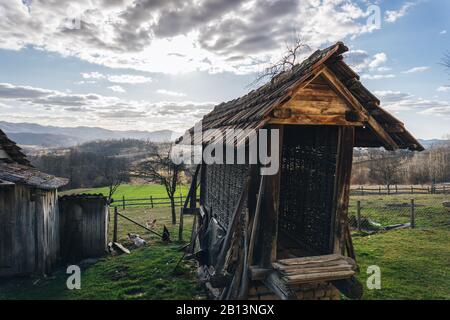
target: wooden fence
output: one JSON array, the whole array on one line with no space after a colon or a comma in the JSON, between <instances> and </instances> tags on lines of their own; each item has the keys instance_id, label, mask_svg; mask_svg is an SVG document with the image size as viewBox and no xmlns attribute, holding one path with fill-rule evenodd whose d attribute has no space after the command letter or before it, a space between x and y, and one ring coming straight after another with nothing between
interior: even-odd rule
<instances>
[{"instance_id":1,"label":"wooden fence","mask_svg":"<svg viewBox=\"0 0 450 320\"><path fill-rule=\"evenodd\" d=\"M169 197L156 197L150 196L147 198L127 198L123 196L119 199L113 199L110 205L114 207L121 207L124 211L128 207L135 207L137 206L154 208L157 207L171 207L171 202ZM183 206L185 200L185 196L181 193L175 197L174 202L175 206Z\"/></svg>"},{"instance_id":2,"label":"wooden fence","mask_svg":"<svg viewBox=\"0 0 450 320\"><path fill-rule=\"evenodd\" d=\"M364 186L352 187L350 191L352 195L362 195L360 196L369 195L384 195L407 194L450 194L450 186L446 185L434 186L424 186L420 187L416 186L401 186L393 185L389 187L383 186L377 186L379 187L371 186Z\"/></svg>"}]
</instances>

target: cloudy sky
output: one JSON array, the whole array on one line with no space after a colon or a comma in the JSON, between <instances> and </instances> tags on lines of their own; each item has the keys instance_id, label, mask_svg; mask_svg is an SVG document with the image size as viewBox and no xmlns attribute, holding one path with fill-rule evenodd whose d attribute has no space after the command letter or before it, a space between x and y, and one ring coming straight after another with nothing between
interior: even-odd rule
<instances>
[{"instance_id":1,"label":"cloudy sky","mask_svg":"<svg viewBox=\"0 0 450 320\"><path fill-rule=\"evenodd\" d=\"M445 0L157 0L1 0L0 8L0 120L15 122L31 122L47 125L72 126L84 125L118 129L132 129L149 130L170 129L181 132L210 110L214 104L241 96L247 92L256 74L278 57L298 33L312 49L322 48L337 41L344 41L350 49L346 60L361 74L363 83L381 99L384 107L394 113L420 138L439 138L450 133L450 73L440 64L446 52L450 51L450 1Z\"/></svg>"}]
</instances>

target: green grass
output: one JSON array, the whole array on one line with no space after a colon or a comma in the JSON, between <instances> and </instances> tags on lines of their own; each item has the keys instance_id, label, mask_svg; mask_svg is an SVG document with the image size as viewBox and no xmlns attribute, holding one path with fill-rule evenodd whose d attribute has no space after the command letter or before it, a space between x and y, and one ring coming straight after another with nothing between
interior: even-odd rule
<instances>
[{"instance_id":1,"label":"green grass","mask_svg":"<svg viewBox=\"0 0 450 320\"><path fill-rule=\"evenodd\" d=\"M64 269L58 270L50 279L24 278L0 282L0 299L192 299L203 298L203 294L198 285L193 265L183 261L180 268L175 274L173 270L182 253L178 251L178 225L171 225L170 208L133 207L118 211L144 225L146 221L156 219L155 230L161 233L164 225L168 226L173 242L169 244L162 243L157 237L119 216L118 223L118 240L128 247L131 243L126 237L127 233L138 233L150 243L147 247L134 250L128 255L102 257L97 263L83 270L82 275L82 289L73 291L67 289L65 283L67 276ZM385 232L365 237L354 237L354 245L361 272L357 277L364 285L367 278L366 270L369 265L378 265L382 270L382 290L365 290L364 299L450 299L450 213L442 209L443 195L414 195L417 204L422 205L416 208L418 228ZM357 200L361 200L363 208L362 214L369 213L372 219L388 222L409 222L409 208L387 208L385 204L409 202L411 195L351 197L350 214L354 214ZM165 196L164 187L156 185L124 185L119 188L117 195L138 198L151 195ZM186 217L183 236L185 241L189 240L193 217ZM77 190L74 192L106 192L106 189ZM112 216L109 225L109 238L112 239Z\"/></svg>"},{"instance_id":2,"label":"green grass","mask_svg":"<svg viewBox=\"0 0 450 320\"><path fill-rule=\"evenodd\" d=\"M118 219L118 241L126 246L133 245L127 238L127 233L137 233L149 242L148 247L132 250L130 255L110 256L102 258L95 264L82 271L82 290L68 290L65 283L67 276L64 270L58 270L48 279L29 278L15 279L0 283L0 299L121 299L197 299L203 295L197 282L194 264L183 261L177 271L173 271L182 254L178 249L183 244L178 242L178 225L171 225L170 208L157 208L153 209L139 208L131 208L120 212L138 222L144 224L150 217L157 220L155 230L161 233L165 224L171 234L172 242L168 244L161 242L159 238L136 225L120 217ZM184 239L189 241L192 222L192 217L185 217ZM112 239L113 219L109 221L109 239ZM37 280L38 284L32 284Z\"/></svg>"},{"instance_id":3,"label":"green grass","mask_svg":"<svg viewBox=\"0 0 450 320\"><path fill-rule=\"evenodd\" d=\"M400 223L406 223L410 222L410 204L411 198L415 198L415 222L417 227L436 227L450 225L450 209L442 206L442 201L450 199L450 195L441 195L417 194L409 195L400 194L398 195L378 195L352 196L350 199L349 216L356 216L356 202L361 200L361 216L382 224L383 226ZM395 204L405 206L387 206Z\"/></svg>"},{"instance_id":4,"label":"green grass","mask_svg":"<svg viewBox=\"0 0 450 320\"><path fill-rule=\"evenodd\" d=\"M387 232L365 237L355 237L353 241L355 246L357 261L361 269L359 280L365 285L368 276L366 272L368 265L378 265L381 269L381 290L369 290L365 287L364 299L408 299L412 300L427 299L450 299L450 228L422 229L406 229Z\"/></svg>"},{"instance_id":5,"label":"green grass","mask_svg":"<svg viewBox=\"0 0 450 320\"><path fill-rule=\"evenodd\" d=\"M168 197L165 189L163 185L155 184L126 184L119 186L113 198L119 200L124 196L127 198L150 198L151 195L154 198L166 198ZM63 192L62 194L89 193L101 193L108 196L109 191L107 187L102 188L79 189L75 189ZM177 196L181 192L185 197L188 192L189 186L184 185L177 187Z\"/></svg>"},{"instance_id":6,"label":"green grass","mask_svg":"<svg viewBox=\"0 0 450 320\"><path fill-rule=\"evenodd\" d=\"M31 278L18 279L1 284L0 299L50 299L54 300L65 299L99 300L132 299L192 299L199 298L202 293L195 279L192 266L184 262L174 271L175 266L180 258L179 246L161 244L134 250L132 254L100 259L96 264L82 271L81 284L81 290L68 290L66 286L67 276L63 270L59 270L54 274L54 278L40 280L33 284L37 279Z\"/></svg>"}]
</instances>

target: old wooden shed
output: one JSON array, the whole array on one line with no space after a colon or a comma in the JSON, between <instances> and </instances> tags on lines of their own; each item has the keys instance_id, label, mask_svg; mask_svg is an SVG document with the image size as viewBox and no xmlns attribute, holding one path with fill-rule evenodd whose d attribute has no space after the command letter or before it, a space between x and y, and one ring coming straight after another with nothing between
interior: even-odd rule
<instances>
[{"instance_id":1,"label":"old wooden shed","mask_svg":"<svg viewBox=\"0 0 450 320\"><path fill-rule=\"evenodd\" d=\"M34 273L49 273L55 265L59 256L59 214L57 189L67 183L66 179L59 178L43 173L32 167L18 146L12 141L0 129L0 276L20 275Z\"/></svg>"},{"instance_id":2,"label":"old wooden shed","mask_svg":"<svg viewBox=\"0 0 450 320\"><path fill-rule=\"evenodd\" d=\"M63 261L73 263L89 257L97 257L105 254L107 248L108 226L108 216L109 210L107 198L100 194L79 194L75 195L66 195L59 198L61 238L61 257Z\"/></svg>"},{"instance_id":3,"label":"old wooden shed","mask_svg":"<svg viewBox=\"0 0 450 320\"><path fill-rule=\"evenodd\" d=\"M389 150L406 149L421 151L423 147L405 128L399 120L380 107L380 101L361 84L359 76L344 62L342 54L348 50L342 42L328 48L314 52L310 57L292 69L273 78L270 82L240 98L218 105L203 118L200 132L190 129L179 142L194 143L201 141L204 150L219 137L226 136L226 131L239 129L239 133L230 139L225 139L225 146L235 148L247 148L251 139L261 139L259 129L278 130L279 170L274 175L260 175L261 164L252 164L247 160L241 164L201 164L199 178L195 178L189 194L192 206L184 212L194 212L196 183L200 181L200 206L193 225L191 255L200 261L200 274L212 294L218 299L239 298L277 297L283 299L327 299L339 297L336 288L351 298L358 298L363 290L354 277L357 268L347 218L353 147L383 147Z\"/></svg>"}]
</instances>

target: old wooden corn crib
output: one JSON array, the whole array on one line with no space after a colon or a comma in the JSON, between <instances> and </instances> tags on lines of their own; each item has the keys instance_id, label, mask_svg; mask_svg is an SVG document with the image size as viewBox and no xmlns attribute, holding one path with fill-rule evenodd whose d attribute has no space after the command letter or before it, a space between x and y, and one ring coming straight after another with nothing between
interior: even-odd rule
<instances>
[{"instance_id":1,"label":"old wooden corn crib","mask_svg":"<svg viewBox=\"0 0 450 320\"><path fill-rule=\"evenodd\" d=\"M280 75L269 83L241 98L216 106L214 110L203 118L202 141L203 148L226 129L244 129L231 143L234 148L247 148L252 129L278 130L280 168L275 175L261 175L259 164L202 164L197 168L183 212L195 214L189 256L199 260L199 277L214 299L338 299L341 293L350 298L361 298L362 288L356 279L357 266L347 219L353 147L383 147L390 150L401 148L415 150L423 149L398 120L379 107L380 101L359 83L359 77L344 63L341 54L348 49L340 42L326 49L318 51L290 72ZM193 142L197 139L195 130L191 129L179 143L189 137ZM197 208L197 185L200 185L199 207Z\"/></svg>"}]
</instances>

